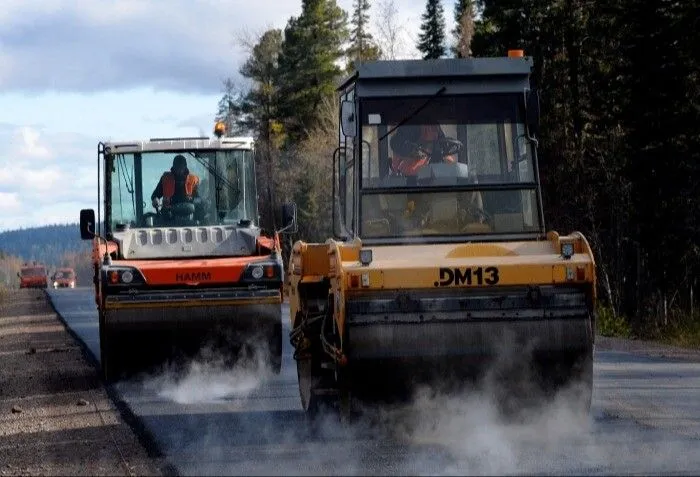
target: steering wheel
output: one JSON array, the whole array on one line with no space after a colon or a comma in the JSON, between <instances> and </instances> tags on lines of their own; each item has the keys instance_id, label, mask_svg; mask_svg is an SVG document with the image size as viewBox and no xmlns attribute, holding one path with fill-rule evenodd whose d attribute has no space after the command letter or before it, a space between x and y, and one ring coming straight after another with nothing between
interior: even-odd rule
<instances>
[{"instance_id":1,"label":"steering wheel","mask_svg":"<svg viewBox=\"0 0 700 477\"><path fill-rule=\"evenodd\" d=\"M190 202L182 202L176 203L171 205L169 212L174 217L184 218L189 216L195 213L195 205Z\"/></svg>"},{"instance_id":2,"label":"steering wheel","mask_svg":"<svg viewBox=\"0 0 700 477\"><path fill-rule=\"evenodd\" d=\"M421 143L408 143L413 151L413 155L420 158L424 158L431 162L434 157L444 158L446 156L457 154L463 149L463 142L451 137L444 137L435 141L435 146L434 150L425 146Z\"/></svg>"},{"instance_id":3,"label":"steering wheel","mask_svg":"<svg viewBox=\"0 0 700 477\"><path fill-rule=\"evenodd\" d=\"M455 138L449 137L445 137L438 140L439 148L443 157L451 155L457 154L461 151L463 147L463 143Z\"/></svg>"}]
</instances>

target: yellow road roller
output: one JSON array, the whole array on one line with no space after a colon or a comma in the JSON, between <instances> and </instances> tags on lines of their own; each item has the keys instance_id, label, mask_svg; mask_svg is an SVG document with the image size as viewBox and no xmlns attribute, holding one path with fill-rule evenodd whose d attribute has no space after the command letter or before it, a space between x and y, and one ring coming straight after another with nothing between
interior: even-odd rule
<instances>
[{"instance_id":1,"label":"yellow road roller","mask_svg":"<svg viewBox=\"0 0 700 477\"><path fill-rule=\"evenodd\" d=\"M339 145L334 154L333 200L334 236L323 243L295 242L288 265L291 330L302 406L312 416L322 404L342 406L355 399L383 403L389 396L408 396L418 382L463 383L465 375L478 376L505 355L536 370L532 379L552 390L576 382L584 407L590 409L595 322L596 278L594 256L585 236L576 231L564 236L545 227L538 164L539 98L529 83L534 61L520 50L511 50L505 57L363 62L339 88Z\"/></svg>"}]
</instances>

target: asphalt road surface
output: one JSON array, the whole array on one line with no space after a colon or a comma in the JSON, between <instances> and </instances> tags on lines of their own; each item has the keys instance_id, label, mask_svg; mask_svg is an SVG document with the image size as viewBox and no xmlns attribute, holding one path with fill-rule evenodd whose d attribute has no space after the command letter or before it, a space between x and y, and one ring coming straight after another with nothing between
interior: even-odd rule
<instances>
[{"instance_id":1,"label":"asphalt road surface","mask_svg":"<svg viewBox=\"0 0 700 477\"><path fill-rule=\"evenodd\" d=\"M289 342L285 339L282 374L260 380L252 370L224 369L207 362L193 362L188 374L180 380L166 373L116 385L120 395L150 431L169 461L183 475L346 475L555 474L559 475L624 474L698 475L700 471L700 359L686 356L682 360L636 350L616 351L610 346L596 346L594 394L592 416L582 417L570 410L564 397L517 422L504 421L495 411L486 393L474 392L456 397L429 396L405 408L385 413L380 424L356 423L347 428L329 422L318 435L309 432L300 408L295 368ZM98 322L91 288L49 290L55 308L99 360ZM285 326L288 333L288 309L285 304Z\"/></svg>"}]
</instances>

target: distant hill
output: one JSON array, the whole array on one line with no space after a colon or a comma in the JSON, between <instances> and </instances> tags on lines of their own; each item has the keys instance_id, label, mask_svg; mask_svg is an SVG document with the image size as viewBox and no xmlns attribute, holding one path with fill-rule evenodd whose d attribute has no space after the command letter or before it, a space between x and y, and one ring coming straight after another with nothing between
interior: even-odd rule
<instances>
[{"instance_id":1,"label":"distant hill","mask_svg":"<svg viewBox=\"0 0 700 477\"><path fill-rule=\"evenodd\" d=\"M0 250L6 254L17 257L26 262L34 261L41 262L49 266L59 266L66 254L80 254L91 250L91 241L81 241L79 231L79 224L50 225L38 227L25 228L11 231L0 232Z\"/></svg>"}]
</instances>

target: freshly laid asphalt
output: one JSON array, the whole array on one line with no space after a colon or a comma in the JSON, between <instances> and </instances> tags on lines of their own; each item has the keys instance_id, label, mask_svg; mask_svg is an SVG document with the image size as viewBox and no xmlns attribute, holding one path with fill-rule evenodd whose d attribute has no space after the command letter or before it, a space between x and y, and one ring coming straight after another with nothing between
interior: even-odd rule
<instances>
[{"instance_id":1,"label":"freshly laid asphalt","mask_svg":"<svg viewBox=\"0 0 700 477\"><path fill-rule=\"evenodd\" d=\"M500 419L486 393L475 392L461 396L433 396L385 416L381 427L360 422L345 427L329 422L320 433L310 433L300 406L295 365L288 340L284 340L282 374L262 378L252 370L223 368L209 362L193 362L186 376L175 377L166 372L115 385L115 395L127 405L151 435L171 466L181 475L380 475L551 474L562 475L629 474L700 475L700 353L681 353L628 345L624 341L599 339L595 353L593 409L590 416L583 417L570 410L564 397L516 423ZM58 313L98 362L100 358L98 320L91 288L49 290L48 295ZM288 307L284 308L285 337L289 330Z\"/></svg>"}]
</instances>

